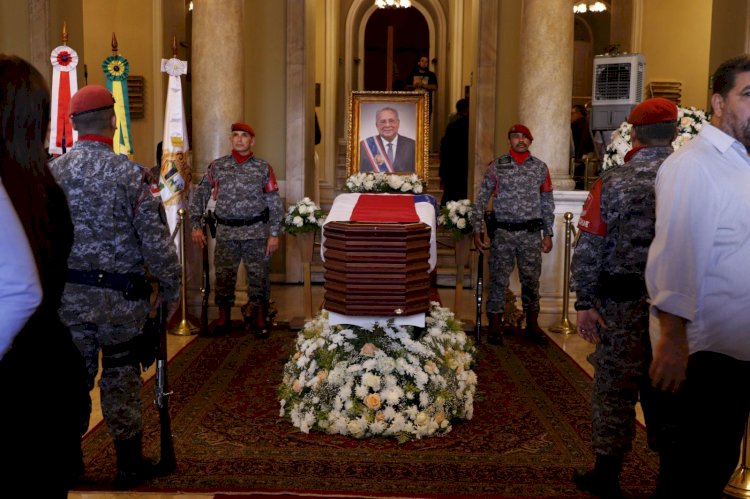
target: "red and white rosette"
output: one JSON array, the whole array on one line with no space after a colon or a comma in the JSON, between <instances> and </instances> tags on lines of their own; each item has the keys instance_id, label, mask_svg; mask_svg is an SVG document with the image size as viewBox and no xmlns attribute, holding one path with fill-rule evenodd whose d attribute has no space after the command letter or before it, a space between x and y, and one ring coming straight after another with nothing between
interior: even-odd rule
<instances>
[{"instance_id":1,"label":"red and white rosette","mask_svg":"<svg viewBox=\"0 0 750 499\"><path fill-rule=\"evenodd\" d=\"M78 91L76 68L79 60L77 52L65 44L55 48L51 53L51 61L53 69L52 80L49 153L57 155L63 154L64 150L70 149L77 140L77 133L72 128L69 118L69 106L71 97Z\"/></svg>"}]
</instances>

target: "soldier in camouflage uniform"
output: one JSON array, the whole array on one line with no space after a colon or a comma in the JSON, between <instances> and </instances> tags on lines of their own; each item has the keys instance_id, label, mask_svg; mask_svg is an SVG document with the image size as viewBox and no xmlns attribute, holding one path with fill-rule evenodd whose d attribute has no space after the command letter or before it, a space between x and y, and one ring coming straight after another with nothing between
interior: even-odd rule
<instances>
[{"instance_id":1,"label":"soldier in camouflage uniform","mask_svg":"<svg viewBox=\"0 0 750 499\"><path fill-rule=\"evenodd\" d=\"M215 302L219 309L219 317L209 330L214 334L223 334L231 331L231 309L235 300L235 287L238 267L241 261L245 264L248 284L248 303L242 310L246 323L258 337L267 337L270 325L269 310L270 287L269 276L270 257L279 248L279 232L283 215L283 206L278 190L278 185L271 165L253 154L252 149L255 143L255 133L250 125L243 123L234 123L231 128L230 142L232 146L232 153L217 159L209 166L206 173L195 190L191 201L190 214L193 241L202 247L207 243L202 227L207 223L206 213L210 197L214 199L213 217L216 222L214 264L216 280L215 285Z\"/></svg>"},{"instance_id":2,"label":"soldier in camouflage uniform","mask_svg":"<svg viewBox=\"0 0 750 499\"><path fill-rule=\"evenodd\" d=\"M60 310L61 320L70 327L73 337L87 364L89 387L93 390L101 349L102 355L102 375L99 383L103 416L115 444L118 474L113 485L118 489L132 488L157 473L155 465L143 457L141 451L143 426L140 376L144 343L141 332L150 309L150 286L145 279L146 270L160 281L160 299L175 302L179 298L181 269L165 218L160 215L160 203L152 196L147 183L148 170L112 151L112 137L115 130L114 98L103 86L89 85L75 94L70 105L72 123L79 134L79 141L68 153L51 161L50 169L67 196L74 225L74 242L68 261L68 276Z\"/></svg>"},{"instance_id":3,"label":"soldier in camouflage uniform","mask_svg":"<svg viewBox=\"0 0 750 499\"><path fill-rule=\"evenodd\" d=\"M538 325L539 303L539 280L541 273L541 252L547 253L551 252L554 217L554 203L551 179L546 163L530 154L528 149L533 139L528 127L517 123L508 131L509 153L498 157L489 164L478 193L472 217L475 245L483 251L490 246L480 235L481 224L488 202L492 201L492 212L486 215L488 233L492 234L489 264L490 279L489 294L486 308L489 325L488 337L490 343L502 345L502 337L512 327L503 320L505 304L505 293L509 284L509 278L517 261L522 289L522 304L526 319L525 339L538 344L545 344L546 336Z\"/></svg>"},{"instance_id":4,"label":"soldier in camouflage uniform","mask_svg":"<svg viewBox=\"0 0 750 499\"><path fill-rule=\"evenodd\" d=\"M630 450L635 431L635 405L640 397L652 446L657 446L656 431L660 426L655 419L660 413L653 408L655 401L648 374L651 352L648 325L649 304L644 275L649 246L654 236L655 210L655 176L661 164L673 151L671 143L676 133L677 108L674 103L661 97L642 102L631 111L627 121L634 125L632 135L633 148L626 157L625 165L607 173L594 184L584 206L578 225L580 232L573 255L571 288L576 292L577 327L581 336L597 346L590 360L595 369L592 399L592 445L596 455L595 468L585 473L576 473L573 478L579 488L602 497L621 497L619 478L624 454Z\"/></svg>"}]
</instances>

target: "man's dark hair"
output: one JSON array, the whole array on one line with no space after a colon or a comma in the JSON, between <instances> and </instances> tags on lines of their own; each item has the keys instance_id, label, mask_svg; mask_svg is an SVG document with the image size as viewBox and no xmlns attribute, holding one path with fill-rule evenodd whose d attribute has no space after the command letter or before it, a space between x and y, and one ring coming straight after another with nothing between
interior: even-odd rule
<instances>
[{"instance_id":1,"label":"man's dark hair","mask_svg":"<svg viewBox=\"0 0 750 499\"><path fill-rule=\"evenodd\" d=\"M712 92L720 94L722 97L726 97L730 90L734 87L737 74L746 72L750 72L750 55L743 54L728 60L722 63L715 72L713 76L712 88Z\"/></svg>"},{"instance_id":2,"label":"man's dark hair","mask_svg":"<svg viewBox=\"0 0 750 499\"><path fill-rule=\"evenodd\" d=\"M668 145L672 142L677 126L677 122L668 122L664 123L660 123L635 126L636 134L639 141L645 145L653 146L658 145Z\"/></svg>"},{"instance_id":3,"label":"man's dark hair","mask_svg":"<svg viewBox=\"0 0 750 499\"><path fill-rule=\"evenodd\" d=\"M586 118L587 116L587 111L584 105L578 104L573 106L573 109L580 113L582 116L582 117Z\"/></svg>"},{"instance_id":4,"label":"man's dark hair","mask_svg":"<svg viewBox=\"0 0 750 499\"><path fill-rule=\"evenodd\" d=\"M103 110L88 112L73 116L72 119L79 134L83 135L88 134L101 134L101 132L105 131L109 132L109 128L111 123L111 118L114 112L113 108L103 109Z\"/></svg>"},{"instance_id":5,"label":"man's dark hair","mask_svg":"<svg viewBox=\"0 0 750 499\"><path fill-rule=\"evenodd\" d=\"M459 99L456 103L456 111L460 113L469 109L469 103L468 99L462 98L463 99Z\"/></svg>"}]
</instances>

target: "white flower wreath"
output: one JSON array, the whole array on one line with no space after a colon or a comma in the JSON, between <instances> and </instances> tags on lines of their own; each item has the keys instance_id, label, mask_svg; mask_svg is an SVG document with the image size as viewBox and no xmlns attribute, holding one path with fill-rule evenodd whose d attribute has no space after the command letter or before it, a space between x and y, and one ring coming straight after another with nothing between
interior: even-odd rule
<instances>
[{"instance_id":1,"label":"white flower wreath","mask_svg":"<svg viewBox=\"0 0 750 499\"><path fill-rule=\"evenodd\" d=\"M372 173L372 172L365 173L361 172L352 175L346 180L344 188L347 192L358 193L374 192L387 193L408 193L419 194L423 192L424 188L422 180L415 174L406 175L392 174L381 172Z\"/></svg>"},{"instance_id":2,"label":"white flower wreath","mask_svg":"<svg viewBox=\"0 0 750 499\"><path fill-rule=\"evenodd\" d=\"M708 123L709 117L705 111L692 107L683 108L678 106L678 135L672 144L674 149L676 150L687 142L701 130L704 124ZM605 171L614 167L624 164L624 158L628 151L632 148L631 141L632 141L631 134L632 126L624 121L612 135L610 143L606 148L604 158L602 164L602 170Z\"/></svg>"},{"instance_id":3,"label":"white flower wreath","mask_svg":"<svg viewBox=\"0 0 750 499\"><path fill-rule=\"evenodd\" d=\"M472 367L475 350L474 343L464 332L451 311L433 301L424 328L395 326L391 321L377 325L371 330L349 325L331 326L328 321L328 312L324 310L299 333L296 344L296 351L284 367L283 381L280 387L280 416L290 419L293 425L306 433L313 430L356 437L389 436L401 441L448 433L451 429L451 421L456 418L471 419L473 415L473 402L477 379Z\"/></svg>"}]
</instances>

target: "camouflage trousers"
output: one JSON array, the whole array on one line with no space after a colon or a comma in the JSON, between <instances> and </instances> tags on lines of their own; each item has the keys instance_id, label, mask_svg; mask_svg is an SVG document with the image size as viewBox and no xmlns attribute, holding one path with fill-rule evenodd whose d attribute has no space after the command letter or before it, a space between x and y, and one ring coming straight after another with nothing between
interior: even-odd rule
<instances>
[{"instance_id":1,"label":"camouflage trousers","mask_svg":"<svg viewBox=\"0 0 750 499\"><path fill-rule=\"evenodd\" d=\"M269 275L270 257L265 256L266 244L266 239L230 240L217 239L214 258L215 274L215 304L220 307L233 305L235 300L235 288L237 276L237 271L241 261L244 265L247 275L247 292L249 303L253 305L259 305L268 301L270 294L270 284Z\"/></svg>"},{"instance_id":2,"label":"camouflage trousers","mask_svg":"<svg viewBox=\"0 0 750 499\"><path fill-rule=\"evenodd\" d=\"M597 300L595 306L609 327L600 331L600 341L588 359L594 367L592 395L592 447L597 454L622 456L631 449L635 433L636 418L635 405L640 400L647 426L649 442L653 448L661 425L659 421L660 411L657 407L659 396L651 386L648 371L652 357L648 328L648 304L645 297L638 301L618 302L607 300Z\"/></svg>"},{"instance_id":3,"label":"camouflage trousers","mask_svg":"<svg viewBox=\"0 0 750 499\"><path fill-rule=\"evenodd\" d=\"M488 313L503 313L505 305L505 293L509 285L510 276L517 262L522 294L522 303L524 312L539 312L539 280L541 273L541 232L509 231L502 229L497 229L493 238L489 261L489 292L486 309Z\"/></svg>"},{"instance_id":4,"label":"camouflage trousers","mask_svg":"<svg viewBox=\"0 0 750 499\"><path fill-rule=\"evenodd\" d=\"M120 367L103 367L99 385L103 418L113 439L119 440L129 438L143 430L142 411L143 411L141 395L142 382L139 364ZM118 325L85 323L70 325L72 337L83 356L86 364L88 382L90 390L94 388L99 366L99 354L102 346L114 346L129 340L141 332L143 321L137 321L133 323ZM123 352L114 357L128 354Z\"/></svg>"}]
</instances>

